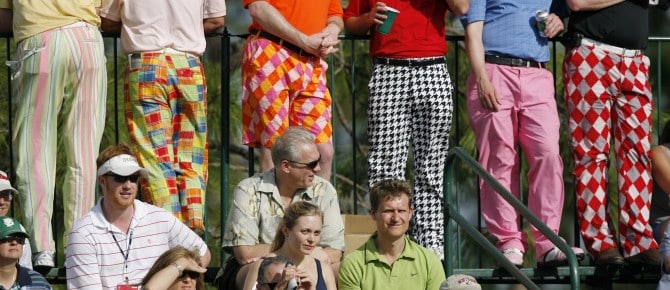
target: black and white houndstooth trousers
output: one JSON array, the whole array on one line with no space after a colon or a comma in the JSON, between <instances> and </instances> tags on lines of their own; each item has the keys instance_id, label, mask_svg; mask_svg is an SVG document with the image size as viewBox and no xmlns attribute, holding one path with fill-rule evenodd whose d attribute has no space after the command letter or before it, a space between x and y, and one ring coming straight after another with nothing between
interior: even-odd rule
<instances>
[{"instance_id":1,"label":"black and white houndstooth trousers","mask_svg":"<svg viewBox=\"0 0 670 290\"><path fill-rule=\"evenodd\" d=\"M439 64L413 67L378 64L373 67L373 74L369 84L370 95L368 111L368 136L371 146L368 157L368 177L370 186L383 179L405 179L405 171L410 141L413 149L415 176L412 204L414 211L411 224L410 237L419 244L440 254L443 248L444 221L443 216L443 174L452 119L452 85L446 64Z\"/></svg>"}]
</instances>

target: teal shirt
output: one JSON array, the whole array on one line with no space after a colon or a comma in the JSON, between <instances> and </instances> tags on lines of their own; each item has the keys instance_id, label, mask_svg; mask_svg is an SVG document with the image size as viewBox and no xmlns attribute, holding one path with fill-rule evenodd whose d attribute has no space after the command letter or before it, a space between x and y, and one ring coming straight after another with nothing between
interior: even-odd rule
<instances>
[{"instance_id":1,"label":"teal shirt","mask_svg":"<svg viewBox=\"0 0 670 290\"><path fill-rule=\"evenodd\" d=\"M380 255L375 245L376 232L375 232L365 244L345 257L340 266L338 277L338 290L350 290L354 289L367 290L381 289L388 290L400 290L413 289L438 290L442 282L446 280L444 271L440 260L434 253L410 240L406 235L405 240L405 247L400 257L394 262L392 266L388 265Z\"/></svg>"}]
</instances>

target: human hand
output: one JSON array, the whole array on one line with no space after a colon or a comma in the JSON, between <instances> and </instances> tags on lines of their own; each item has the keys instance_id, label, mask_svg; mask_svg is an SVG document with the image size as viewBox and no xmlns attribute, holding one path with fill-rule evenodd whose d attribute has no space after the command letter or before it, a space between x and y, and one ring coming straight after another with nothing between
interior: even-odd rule
<instances>
[{"instance_id":1,"label":"human hand","mask_svg":"<svg viewBox=\"0 0 670 290\"><path fill-rule=\"evenodd\" d=\"M546 21L546 25L544 33L548 38L552 38L556 36L561 33L564 29L564 23L556 14L552 13L547 17Z\"/></svg>"},{"instance_id":2,"label":"human hand","mask_svg":"<svg viewBox=\"0 0 670 290\"><path fill-rule=\"evenodd\" d=\"M494 88L487 77L483 76L476 81L478 97L481 105L484 108L496 112L500 111L499 110L500 101Z\"/></svg>"},{"instance_id":3,"label":"human hand","mask_svg":"<svg viewBox=\"0 0 670 290\"><path fill-rule=\"evenodd\" d=\"M384 2L377 2L375 6L373 6L371 10L367 15L367 19L370 24L371 22L371 26L380 25L384 22L387 17L385 14L388 8Z\"/></svg>"},{"instance_id":4,"label":"human hand","mask_svg":"<svg viewBox=\"0 0 670 290\"><path fill-rule=\"evenodd\" d=\"M182 257L177 260L174 262L178 265L182 266L184 270L187 270L196 272L200 273L204 273L208 270L207 269L203 267L194 260L188 258Z\"/></svg>"}]
</instances>

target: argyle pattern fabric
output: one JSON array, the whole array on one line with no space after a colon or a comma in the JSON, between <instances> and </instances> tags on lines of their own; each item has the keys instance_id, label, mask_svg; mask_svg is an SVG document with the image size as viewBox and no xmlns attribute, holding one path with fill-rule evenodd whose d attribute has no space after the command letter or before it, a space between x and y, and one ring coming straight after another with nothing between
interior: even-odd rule
<instances>
[{"instance_id":1,"label":"argyle pattern fabric","mask_svg":"<svg viewBox=\"0 0 670 290\"><path fill-rule=\"evenodd\" d=\"M242 104L243 142L252 147L272 147L275 138L283 134L289 126L301 126L312 132L316 138L316 143L329 143L332 136L331 111L331 97L326 84L327 63L320 58L306 55L301 56L266 39L251 35L247 41L243 55L242 70L243 97Z\"/></svg>"},{"instance_id":2,"label":"argyle pattern fabric","mask_svg":"<svg viewBox=\"0 0 670 290\"><path fill-rule=\"evenodd\" d=\"M607 171L609 163L610 140L613 134L619 197L619 241L625 257L658 247L653 238L649 220L651 193L651 164L650 160L652 97L648 79L649 59L641 53L631 57L623 56L597 46L581 45L569 51L564 62L564 86L569 117L570 142L576 164L574 170L577 199L577 209L581 233L587 248L595 255L616 245L609 212L607 194L608 184Z\"/></svg>"},{"instance_id":3,"label":"argyle pattern fabric","mask_svg":"<svg viewBox=\"0 0 670 290\"><path fill-rule=\"evenodd\" d=\"M208 171L207 125L206 120L206 85L201 62L198 58L184 54L142 53L141 58L134 56L127 74L125 86L125 106L126 118L131 139L140 165L149 171L149 177L141 181L143 197L148 202L165 209L187 224L192 229L201 234L204 230L203 214Z\"/></svg>"},{"instance_id":4,"label":"argyle pattern fabric","mask_svg":"<svg viewBox=\"0 0 670 290\"><path fill-rule=\"evenodd\" d=\"M392 66L379 64L374 66L373 75L369 83L370 95L368 113L368 137L371 144L368 157L368 174L370 187L383 179L405 179L405 171L410 142L413 149L415 175L413 205L414 211L410 233L411 238L424 247L438 251L443 250L443 170L448 149L448 144L452 118L452 86L446 64L441 64L419 67Z\"/></svg>"}]
</instances>

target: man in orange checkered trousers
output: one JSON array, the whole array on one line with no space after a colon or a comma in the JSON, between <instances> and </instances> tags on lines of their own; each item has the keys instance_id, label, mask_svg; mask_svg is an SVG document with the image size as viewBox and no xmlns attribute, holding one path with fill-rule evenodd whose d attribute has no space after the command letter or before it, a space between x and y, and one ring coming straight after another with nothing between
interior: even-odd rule
<instances>
[{"instance_id":1,"label":"man in orange checkered trousers","mask_svg":"<svg viewBox=\"0 0 670 290\"><path fill-rule=\"evenodd\" d=\"M301 126L312 132L315 136L319 153L320 176L329 179L331 174L331 165L333 156L331 114L331 97L326 84L327 63L322 58L337 50L338 36L343 27L341 3L337 0L298 1L294 0L244 0L243 5L249 11L253 21L249 29L250 35L246 43L242 61L243 106L243 142L251 147L261 148L260 170L265 171L273 167L270 150L276 137L281 135L289 126Z\"/></svg>"}]
</instances>

